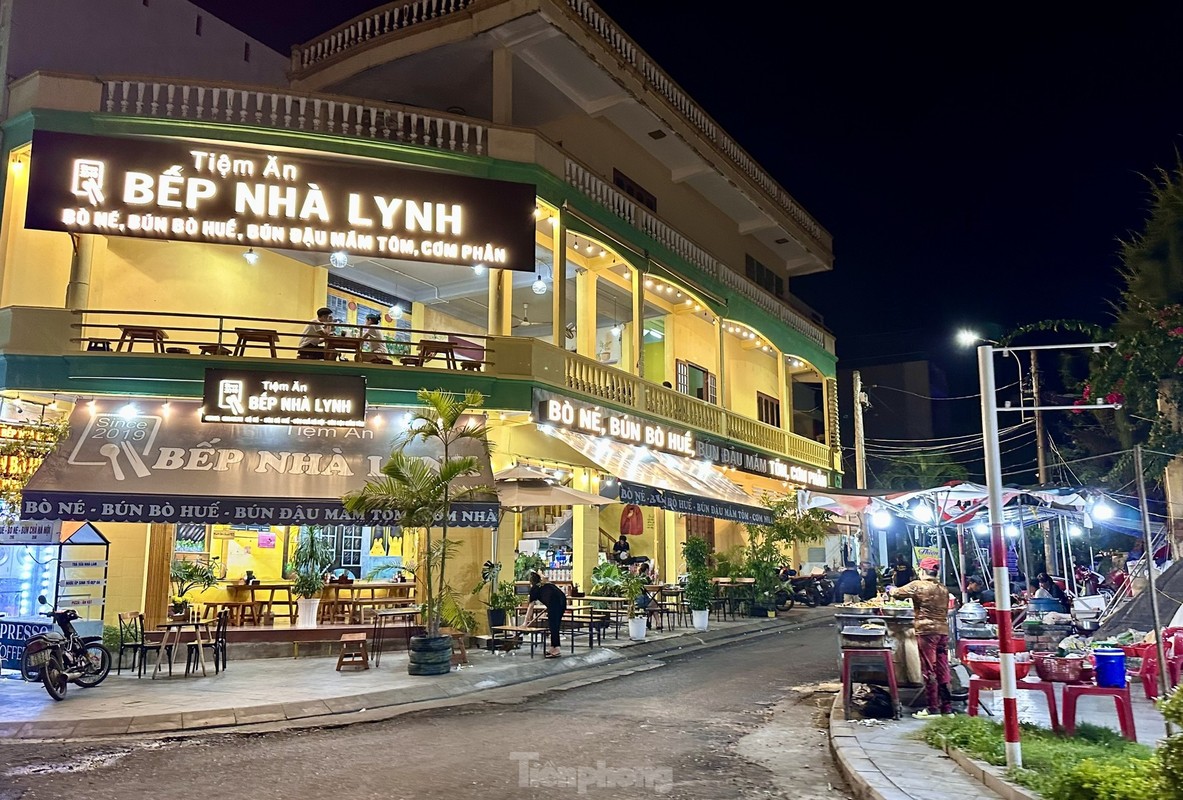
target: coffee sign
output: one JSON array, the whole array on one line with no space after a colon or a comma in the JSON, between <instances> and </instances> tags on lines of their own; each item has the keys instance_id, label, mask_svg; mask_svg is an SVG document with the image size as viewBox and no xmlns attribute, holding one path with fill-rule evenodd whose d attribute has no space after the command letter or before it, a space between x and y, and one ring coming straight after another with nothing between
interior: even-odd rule
<instances>
[{"instance_id":1,"label":"coffee sign","mask_svg":"<svg viewBox=\"0 0 1183 800\"><path fill-rule=\"evenodd\" d=\"M34 135L25 226L36 229L323 252L343 251L354 255L534 271L535 188L532 184L483 179L392 165L386 162L309 157L230 143L210 144L178 139L129 139L37 131Z\"/></svg>"},{"instance_id":2,"label":"coffee sign","mask_svg":"<svg viewBox=\"0 0 1183 800\"><path fill-rule=\"evenodd\" d=\"M255 424L298 426L366 427L366 379L362 376L345 376L244 370L206 369L201 420L210 423Z\"/></svg>"}]
</instances>

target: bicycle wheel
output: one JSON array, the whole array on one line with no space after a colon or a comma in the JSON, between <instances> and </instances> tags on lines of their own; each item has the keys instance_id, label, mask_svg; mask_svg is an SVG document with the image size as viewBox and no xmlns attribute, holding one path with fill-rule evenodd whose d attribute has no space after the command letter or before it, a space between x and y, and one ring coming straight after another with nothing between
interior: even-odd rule
<instances>
[{"instance_id":1,"label":"bicycle wheel","mask_svg":"<svg viewBox=\"0 0 1183 800\"><path fill-rule=\"evenodd\" d=\"M105 646L97 642L88 643L83 649L82 659L87 671L75 681L79 686L85 688L91 688L98 685L108 676L112 662L112 656Z\"/></svg>"},{"instance_id":2,"label":"bicycle wheel","mask_svg":"<svg viewBox=\"0 0 1183 800\"><path fill-rule=\"evenodd\" d=\"M59 701L65 699L68 683L59 654L54 653L49 659L42 669L42 680L47 692L54 700Z\"/></svg>"}]
</instances>

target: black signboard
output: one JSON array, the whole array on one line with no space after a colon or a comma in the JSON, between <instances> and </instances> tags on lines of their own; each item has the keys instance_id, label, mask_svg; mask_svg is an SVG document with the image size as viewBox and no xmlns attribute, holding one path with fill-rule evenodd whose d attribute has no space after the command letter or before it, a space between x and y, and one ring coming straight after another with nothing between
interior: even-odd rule
<instances>
[{"instance_id":1,"label":"black signboard","mask_svg":"<svg viewBox=\"0 0 1183 800\"><path fill-rule=\"evenodd\" d=\"M237 144L171 139L129 139L38 131L34 133L25 226L37 229L324 252L344 251L355 255L533 271L536 191L533 185L455 175L370 161L311 157Z\"/></svg>"},{"instance_id":2,"label":"black signboard","mask_svg":"<svg viewBox=\"0 0 1183 800\"><path fill-rule=\"evenodd\" d=\"M364 376L312 374L236 369L206 369L201 420L208 423L292 425L303 426L366 427L366 381Z\"/></svg>"},{"instance_id":3,"label":"black signboard","mask_svg":"<svg viewBox=\"0 0 1183 800\"><path fill-rule=\"evenodd\" d=\"M21 516L25 519L148 522L192 522L246 525L357 524L396 525L399 519L393 511L377 511L362 519L347 514L339 498L382 476L381 470L415 409L407 407L371 408L364 428L201 423L197 402L172 401L166 409L149 401L108 398L76 406L70 417L69 438L41 464L22 494ZM496 495L482 491L452 507L451 524L470 527L496 527L499 517ZM490 464L478 442L466 441L455 443L452 454L476 457L480 474L458 479L457 486L474 489L494 485ZM443 452L437 443L414 440L404 450L410 456L439 460ZM472 414L468 424L482 424L485 418Z\"/></svg>"}]
</instances>

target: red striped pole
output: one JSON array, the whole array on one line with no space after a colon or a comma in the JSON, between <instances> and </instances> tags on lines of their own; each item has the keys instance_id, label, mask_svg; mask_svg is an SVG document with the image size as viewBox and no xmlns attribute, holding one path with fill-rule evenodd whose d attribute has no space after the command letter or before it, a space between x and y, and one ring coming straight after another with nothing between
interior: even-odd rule
<instances>
[{"instance_id":1,"label":"red striped pole","mask_svg":"<svg viewBox=\"0 0 1183 800\"><path fill-rule=\"evenodd\" d=\"M1006 565L1006 547L1003 528L1002 488L1001 465L993 359L995 349L989 345L981 345L977 349L981 395L986 482L988 491L988 509L991 533L991 557L994 574L1000 648L1000 664L1006 761L1008 768L1022 767L1022 759L1017 704L1017 683L1015 665L1016 645L1012 622L1009 572Z\"/></svg>"}]
</instances>

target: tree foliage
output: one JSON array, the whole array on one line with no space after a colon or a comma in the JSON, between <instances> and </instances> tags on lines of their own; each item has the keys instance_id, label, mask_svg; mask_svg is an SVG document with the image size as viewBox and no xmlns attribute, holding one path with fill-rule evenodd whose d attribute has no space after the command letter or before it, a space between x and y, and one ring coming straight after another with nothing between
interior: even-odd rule
<instances>
[{"instance_id":1,"label":"tree foliage","mask_svg":"<svg viewBox=\"0 0 1183 800\"><path fill-rule=\"evenodd\" d=\"M889 466L877 473L877 488L899 490L917 490L945 484L954 481L966 481L970 477L965 467L944 455L931 453L910 453L893 459Z\"/></svg>"}]
</instances>

